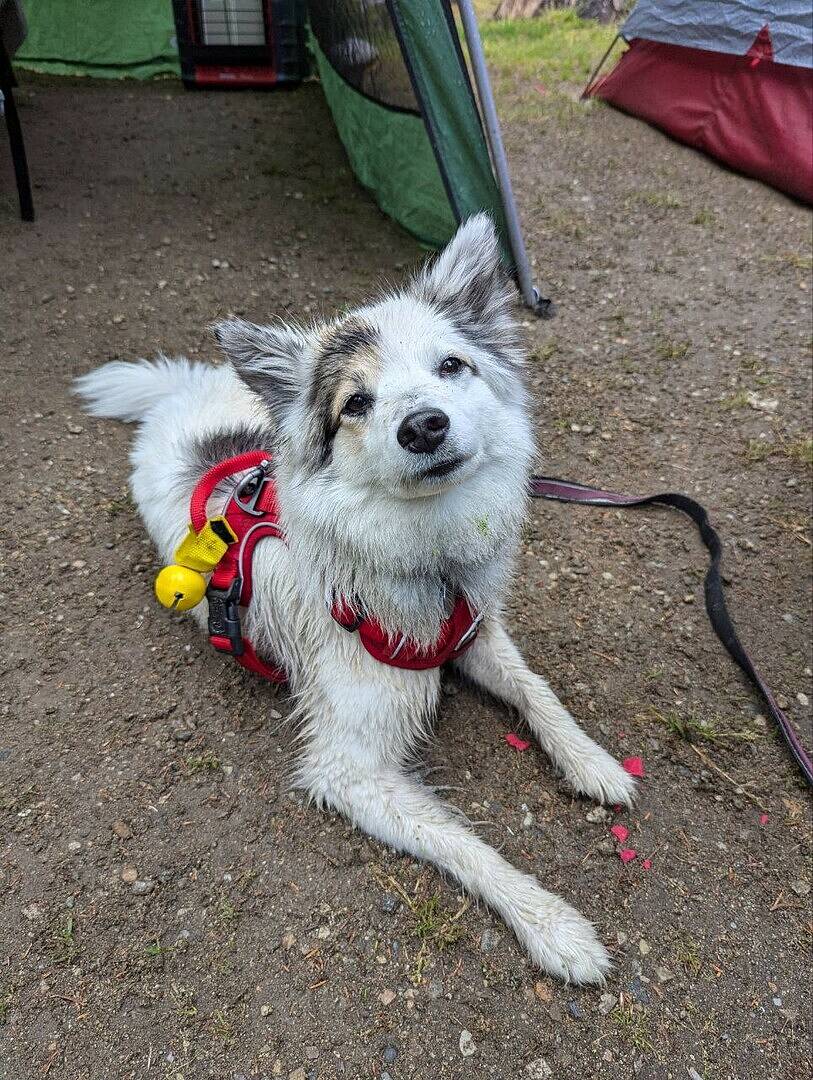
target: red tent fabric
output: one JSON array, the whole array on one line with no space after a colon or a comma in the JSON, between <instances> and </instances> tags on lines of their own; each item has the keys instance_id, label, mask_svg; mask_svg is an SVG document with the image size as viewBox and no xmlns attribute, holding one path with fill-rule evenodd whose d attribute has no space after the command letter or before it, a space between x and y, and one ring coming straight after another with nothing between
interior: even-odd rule
<instances>
[{"instance_id":1,"label":"red tent fabric","mask_svg":"<svg viewBox=\"0 0 813 1080\"><path fill-rule=\"evenodd\" d=\"M674 137L709 154L732 167L760 179L807 202L813 204L813 70L774 62L769 27L764 27L745 56L634 38L614 69L590 88L589 93L657 126Z\"/></svg>"}]
</instances>

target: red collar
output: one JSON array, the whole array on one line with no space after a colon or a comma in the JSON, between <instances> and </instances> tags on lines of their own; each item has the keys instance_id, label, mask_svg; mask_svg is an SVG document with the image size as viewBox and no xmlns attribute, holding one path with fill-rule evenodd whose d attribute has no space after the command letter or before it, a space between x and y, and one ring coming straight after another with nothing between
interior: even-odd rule
<instances>
[{"instance_id":1,"label":"red collar","mask_svg":"<svg viewBox=\"0 0 813 1080\"><path fill-rule=\"evenodd\" d=\"M275 484L271 476L271 455L263 451L251 451L220 462L206 473L193 491L190 507L191 522L197 533L207 522L207 505L217 485L242 473L246 474L235 483L224 512L226 520L236 537L214 570L207 591L210 642L216 649L230 654L244 667L273 682L287 682L285 669L267 663L258 657L250 641L242 635L239 607L249 605L252 593L252 559L255 545L270 535L284 542L285 536L280 526ZM365 650L381 663L405 669L422 670L437 667L462 655L476 638L482 618L463 597L458 597L451 615L443 622L437 642L427 651L420 650L403 635L392 637L373 619L355 614L346 600L337 600L330 614L345 630L358 633Z\"/></svg>"}]
</instances>

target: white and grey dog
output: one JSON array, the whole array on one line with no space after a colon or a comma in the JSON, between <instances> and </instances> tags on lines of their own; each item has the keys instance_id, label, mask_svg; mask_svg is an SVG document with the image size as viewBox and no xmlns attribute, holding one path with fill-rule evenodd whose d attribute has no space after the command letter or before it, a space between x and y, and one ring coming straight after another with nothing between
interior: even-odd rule
<instances>
[{"instance_id":1,"label":"white and grey dog","mask_svg":"<svg viewBox=\"0 0 813 1080\"><path fill-rule=\"evenodd\" d=\"M215 367L182 359L109 363L77 381L94 415L141 422L131 459L133 496L162 558L169 563L188 526L191 489L213 463L248 449L271 449L285 542L259 543L254 559L253 596L243 623L259 654L283 663L288 672L301 737L293 782L318 804L332 808L382 842L432 863L501 915L537 965L554 975L580 983L602 982L610 960L589 920L511 865L473 832L460 813L415 778L413 762L437 709L439 670L405 670L378 662L331 617L326 597L358 597L386 630L424 646L434 642L457 596L485 615L477 640L455 665L465 677L514 708L573 790L603 802L630 804L635 783L614 759L582 731L542 678L527 668L504 627L501 611L526 509L526 490L534 448L523 381L523 357L511 286L501 267L498 243L490 219L480 214L463 225L439 258L404 287L331 323L308 328L224 321L215 333L231 364Z\"/></svg>"}]
</instances>

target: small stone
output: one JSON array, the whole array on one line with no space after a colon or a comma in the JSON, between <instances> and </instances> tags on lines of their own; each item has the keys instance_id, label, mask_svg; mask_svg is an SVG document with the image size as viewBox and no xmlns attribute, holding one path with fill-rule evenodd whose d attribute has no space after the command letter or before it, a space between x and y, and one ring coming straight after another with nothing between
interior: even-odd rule
<instances>
[{"instance_id":1,"label":"small stone","mask_svg":"<svg viewBox=\"0 0 813 1080\"><path fill-rule=\"evenodd\" d=\"M809 705L809 700L808 695L803 692L799 692L796 694L796 698L799 704L805 707Z\"/></svg>"},{"instance_id":2,"label":"small stone","mask_svg":"<svg viewBox=\"0 0 813 1080\"><path fill-rule=\"evenodd\" d=\"M612 993L606 992L601 995L599 1003L599 1012L604 1016L609 1015L618 1003L618 997Z\"/></svg>"},{"instance_id":3,"label":"small stone","mask_svg":"<svg viewBox=\"0 0 813 1080\"><path fill-rule=\"evenodd\" d=\"M614 1061L614 1056L612 1051L608 1047L604 1052L602 1056L602 1060L608 1063Z\"/></svg>"},{"instance_id":4,"label":"small stone","mask_svg":"<svg viewBox=\"0 0 813 1080\"><path fill-rule=\"evenodd\" d=\"M266 1017L272 1013L272 1006L268 1005L263 1005L260 1009L261 1016Z\"/></svg>"},{"instance_id":5,"label":"small stone","mask_svg":"<svg viewBox=\"0 0 813 1080\"><path fill-rule=\"evenodd\" d=\"M282 936L281 943L282 947L289 951L295 945L296 941L295 937L293 933L289 932Z\"/></svg>"},{"instance_id":6,"label":"small stone","mask_svg":"<svg viewBox=\"0 0 813 1080\"><path fill-rule=\"evenodd\" d=\"M637 976L629 983L629 990L638 1002L643 1005L649 1005L651 1002L651 997L648 991L643 984L640 978Z\"/></svg>"},{"instance_id":7,"label":"small stone","mask_svg":"<svg viewBox=\"0 0 813 1080\"><path fill-rule=\"evenodd\" d=\"M184 727L174 727L171 732L171 737L177 742L183 743L189 741L192 737L193 731Z\"/></svg>"},{"instance_id":8,"label":"small stone","mask_svg":"<svg viewBox=\"0 0 813 1080\"><path fill-rule=\"evenodd\" d=\"M664 966L659 965L654 968L655 975L659 983L665 983L675 978L675 974Z\"/></svg>"},{"instance_id":9,"label":"small stone","mask_svg":"<svg viewBox=\"0 0 813 1080\"><path fill-rule=\"evenodd\" d=\"M705 1080L693 1067L687 1067L687 1073L691 1080Z\"/></svg>"},{"instance_id":10,"label":"small stone","mask_svg":"<svg viewBox=\"0 0 813 1080\"><path fill-rule=\"evenodd\" d=\"M396 1061L399 1052L397 1047L393 1045L387 1045L382 1053L382 1060L387 1064L391 1064Z\"/></svg>"},{"instance_id":11,"label":"small stone","mask_svg":"<svg viewBox=\"0 0 813 1080\"><path fill-rule=\"evenodd\" d=\"M611 816L603 806L597 806L586 814L585 818L589 823L600 824L606 822Z\"/></svg>"},{"instance_id":12,"label":"small stone","mask_svg":"<svg viewBox=\"0 0 813 1080\"><path fill-rule=\"evenodd\" d=\"M132 838L133 832L129 824L118 818L112 825L112 830L117 837L124 840Z\"/></svg>"},{"instance_id":13,"label":"small stone","mask_svg":"<svg viewBox=\"0 0 813 1080\"><path fill-rule=\"evenodd\" d=\"M289 1073L288 1080L306 1080L306 1072L304 1067L300 1067Z\"/></svg>"},{"instance_id":14,"label":"small stone","mask_svg":"<svg viewBox=\"0 0 813 1080\"><path fill-rule=\"evenodd\" d=\"M155 889L155 883L148 879L143 880L137 880L132 883L132 891L134 895L148 895Z\"/></svg>"},{"instance_id":15,"label":"small stone","mask_svg":"<svg viewBox=\"0 0 813 1080\"><path fill-rule=\"evenodd\" d=\"M128 884L132 884L136 882L138 876L136 867L129 865L124 865L121 870L120 875L122 881Z\"/></svg>"},{"instance_id":16,"label":"small stone","mask_svg":"<svg viewBox=\"0 0 813 1080\"><path fill-rule=\"evenodd\" d=\"M82 569L86 567L86 561L81 559L77 559L71 562L71 567L75 569Z\"/></svg>"},{"instance_id":17,"label":"small stone","mask_svg":"<svg viewBox=\"0 0 813 1080\"><path fill-rule=\"evenodd\" d=\"M533 814L529 810L524 816L522 822L522 827L526 829L530 828L534 822L534 818Z\"/></svg>"},{"instance_id":18,"label":"small stone","mask_svg":"<svg viewBox=\"0 0 813 1080\"><path fill-rule=\"evenodd\" d=\"M81 425L75 424L67 424L67 431L71 434L77 435L82 433L84 429Z\"/></svg>"},{"instance_id":19,"label":"small stone","mask_svg":"<svg viewBox=\"0 0 813 1080\"><path fill-rule=\"evenodd\" d=\"M567 1003L568 1012L573 1019L580 1020L586 1019L584 1011L577 1001L572 1000Z\"/></svg>"},{"instance_id":20,"label":"small stone","mask_svg":"<svg viewBox=\"0 0 813 1080\"><path fill-rule=\"evenodd\" d=\"M82 846L81 842L77 841L72 841L67 844L67 849L70 854L77 854L82 851Z\"/></svg>"},{"instance_id":21,"label":"small stone","mask_svg":"<svg viewBox=\"0 0 813 1080\"><path fill-rule=\"evenodd\" d=\"M459 1040L459 1049L462 1056L467 1057L473 1056L476 1052L476 1049L471 1032L464 1028L461 1032Z\"/></svg>"},{"instance_id":22,"label":"small stone","mask_svg":"<svg viewBox=\"0 0 813 1080\"><path fill-rule=\"evenodd\" d=\"M811 886L809 882L801 879L791 883L791 888L795 894L801 897L809 895L811 890Z\"/></svg>"},{"instance_id":23,"label":"small stone","mask_svg":"<svg viewBox=\"0 0 813 1080\"><path fill-rule=\"evenodd\" d=\"M381 911L386 914L394 914L400 906L400 902L394 894L388 893L381 898L379 905Z\"/></svg>"},{"instance_id":24,"label":"small stone","mask_svg":"<svg viewBox=\"0 0 813 1080\"><path fill-rule=\"evenodd\" d=\"M330 927L326 926L320 926L317 931L317 938L321 940L327 940L331 935L331 931Z\"/></svg>"},{"instance_id":25,"label":"small stone","mask_svg":"<svg viewBox=\"0 0 813 1080\"><path fill-rule=\"evenodd\" d=\"M117 314L113 316L112 321L114 324L118 325L122 324L125 320L125 315L121 314Z\"/></svg>"},{"instance_id":26,"label":"small stone","mask_svg":"<svg viewBox=\"0 0 813 1080\"><path fill-rule=\"evenodd\" d=\"M378 1000L384 1007L388 1007L397 997L396 993L389 989L384 989L379 996Z\"/></svg>"},{"instance_id":27,"label":"small stone","mask_svg":"<svg viewBox=\"0 0 813 1080\"><path fill-rule=\"evenodd\" d=\"M639 952L643 956L648 955L651 951L651 946L645 939L641 938L638 943Z\"/></svg>"},{"instance_id":28,"label":"small stone","mask_svg":"<svg viewBox=\"0 0 813 1080\"><path fill-rule=\"evenodd\" d=\"M311 1045L311 1046L306 1047L305 1052L306 1057L310 1060L316 1060L319 1055L319 1049L315 1046Z\"/></svg>"},{"instance_id":29,"label":"small stone","mask_svg":"<svg viewBox=\"0 0 813 1080\"><path fill-rule=\"evenodd\" d=\"M628 933L621 931L616 931L616 937L618 944L626 944L628 940Z\"/></svg>"},{"instance_id":30,"label":"small stone","mask_svg":"<svg viewBox=\"0 0 813 1080\"><path fill-rule=\"evenodd\" d=\"M553 1075L553 1071L551 1067L543 1057L528 1063L525 1068L525 1075L531 1080L546 1080Z\"/></svg>"},{"instance_id":31,"label":"small stone","mask_svg":"<svg viewBox=\"0 0 813 1080\"><path fill-rule=\"evenodd\" d=\"M540 1001L548 1005L552 1001L553 995L551 987L547 983L540 980L535 983L533 989L535 997Z\"/></svg>"}]
</instances>

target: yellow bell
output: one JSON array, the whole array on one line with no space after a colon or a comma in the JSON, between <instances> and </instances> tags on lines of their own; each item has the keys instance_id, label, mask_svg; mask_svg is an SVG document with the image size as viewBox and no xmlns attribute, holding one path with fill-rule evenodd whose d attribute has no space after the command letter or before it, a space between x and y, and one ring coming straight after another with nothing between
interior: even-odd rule
<instances>
[{"instance_id":1,"label":"yellow bell","mask_svg":"<svg viewBox=\"0 0 813 1080\"><path fill-rule=\"evenodd\" d=\"M178 565L170 565L161 570L155 579L155 593L160 603L167 608L182 611L188 610L200 603L206 593L207 583L203 574L187 567Z\"/></svg>"}]
</instances>

